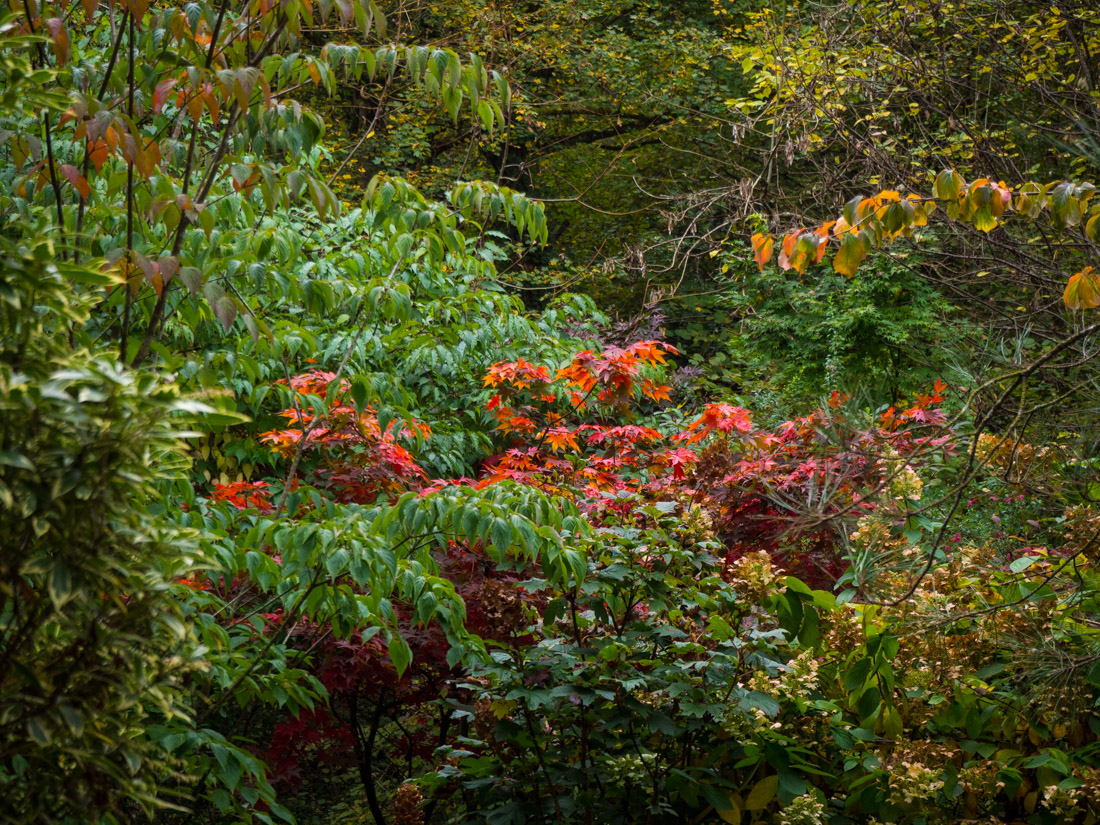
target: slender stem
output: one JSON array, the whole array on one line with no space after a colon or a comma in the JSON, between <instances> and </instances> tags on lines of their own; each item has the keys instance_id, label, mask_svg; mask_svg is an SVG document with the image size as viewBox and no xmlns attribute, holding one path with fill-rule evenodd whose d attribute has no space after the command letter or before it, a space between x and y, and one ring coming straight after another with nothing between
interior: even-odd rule
<instances>
[{"instance_id":1,"label":"slender stem","mask_svg":"<svg viewBox=\"0 0 1100 825\"><path fill-rule=\"evenodd\" d=\"M51 185L54 193L58 219L58 230L63 241L65 232L63 207L60 184L57 174L52 143L52 135L48 109L43 114L43 119L47 152L47 160ZM27 18L29 31L33 35L35 31L35 19L29 4L29 0L23 0L23 5ZM37 42L37 49L38 65L44 67L47 61L43 43Z\"/></svg>"},{"instance_id":2,"label":"slender stem","mask_svg":"<svg viewBox=\"0 0 1100 825\"><path fill-rule=\"evenodd\" d=\"M64 215L60 184L57 176L54 156L50 121L48 112L43 112L43 118L47 151L47 156L50 173L51 184L54 191L59 231L63 238L64 234Z\"/></svg>"},{"instance_id":3,"label":"slender stem","mask_svg":"<svg viewBox=\"0 0 1100 825\"><path fill-rule=\"evenodd\" d=\"M126 200L127 204L126 257L127 265L122 328L120 338L120 360L125 363L126 359L133 300L133 291L130 286L134 264L133 241L134 218L133 211L133 171L134 161L130 159L127 165L127 181ZM134 115L134 64L135 60L134 45L134 20L132 15L127 14L123 26L128 21L129 40L128 45L128 115L132 123ZM140 135L134 135L135 142L140 139Z\"/></svg>"},{"instance_id":4,"label":"slender stem","mask_svg":"<svg viewBox=\"0 0 1100 825\"><path fill-rule=\"evenodd\" d=\"M102 99L109 86L117 60L118 55L125 26L120 26L118 33L114 41L106 70L97 94L97 99ZM78 240L82 232L84 222L87 199L79 198L78 208L74 234ZM86 139L81 173L84 178L88 179L91 149L90 142ZM74 243L73 260L75 264L79 261L80 248L77 239ZM128 10L125 16L129 16Z\"/></svg>"}]
</instances>

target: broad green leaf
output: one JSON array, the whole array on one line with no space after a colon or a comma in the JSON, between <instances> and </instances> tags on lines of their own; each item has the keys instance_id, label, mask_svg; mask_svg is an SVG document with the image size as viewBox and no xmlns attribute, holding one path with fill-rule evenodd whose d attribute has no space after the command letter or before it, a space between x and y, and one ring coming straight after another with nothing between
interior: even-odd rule
<instances>
[{"instance_id":1,"label":"broad green leaf","mask_svg":"<svg viewBox=\"0 0 1100 825\"><path fill-rule=\"evenodd\" d=\"M388 654L396 670L399 677L402 677L412 660L412 653L409 645L399 633L394 631L391 635L388 645Z\"/></svg>"}]
</instances>

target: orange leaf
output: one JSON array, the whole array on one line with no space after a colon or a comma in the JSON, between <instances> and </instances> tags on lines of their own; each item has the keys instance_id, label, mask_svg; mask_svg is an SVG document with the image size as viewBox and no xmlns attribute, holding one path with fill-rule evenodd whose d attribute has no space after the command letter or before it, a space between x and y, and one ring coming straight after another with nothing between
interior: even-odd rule
<instances>
[{"instance_id":1,"label":"orange leaf","mask_svg":"<svg viewBox=\"0 0 1100 825\"><path fill-rule=\"evenodd\" d=\"M101 171L103 166L109 155L109 150L107 145L101 138L93 143L89 142L87 151L89 157L95 166L97 172Z\"/></svg>"},{"instance_id":2,"label":"orange leaf","mask_svg":"<svg viewBox=\"0 0 1100 825\"><path fill-rule=\"evenodd\" d=\"M827 227L823 227L824 233L823 235L821 229L814 233L818 235L817 246L813 261L815 264L820 263L824 256L827 248L828 236L828 231ZM826 226L832 226L831 222Z\"/></svg>"},{"instance_id":3,"label":"orange leaf","mask_svg":"<svg viewBox=\"0 0 1100 825\"><path fill-rule=\"evenodd\" d=\"M793 253L800 234L801 230L792 232L785 236L782 245L780 254L777 261L778 265L785 271L791 268L790 258Z\"/></svg>"},{"instance_id":4,"label":"orange leaf","mask_svg":"<svg viewBox=\"0 0 1100 825\"><path fill-rule=\"evenodd\" d=\"M1069 310L1089 309L1100 306L1100 273L1094 273L1093 266L1089 266L1070 278L1064 293L1064 303Z\"/></svg>"},{"instance_id":5,"label":"orange leaf","mask_svg":"<svg viewBox=\"0 0 1100 825\"><path fill-rule=\"evenodd\" d=\"M826 239L820 238L812 232L800 234L794 246L792 252L788 257L789 268L794 268L799 275L803 274L812 260L819 260L824 253L824 244Z\"/></svg>"},{"instance_id":6,"label":"orange leaf","mask_svg":"<svg viewBox=\"0 0 1100 825\"><path fill-rule=\"evenodd\" d=\"M773 253L774 243L774 239L772 235L764 235L761 233L757 233L752 236L751 241L754 254L754 258L761 272L765 264L769 262Z\"/></svg>"},{"instance_id":7,"label":"orange leaf","mask_svg":"<svg viewBox=\"0 0 1100 825\"><path fill-rule=\"evenodd\" d=\"M203 99L201 94L193 92L187 100L186 105L189 113L193 121L196 122L201 118L203 109Z\"/></svg>"}]
</instances>

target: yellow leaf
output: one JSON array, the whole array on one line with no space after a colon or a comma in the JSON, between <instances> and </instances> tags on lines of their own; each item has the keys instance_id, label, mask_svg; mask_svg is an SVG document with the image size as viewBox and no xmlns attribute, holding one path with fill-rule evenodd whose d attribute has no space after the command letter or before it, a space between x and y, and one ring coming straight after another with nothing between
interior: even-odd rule
<instances>
[{"instance_id":1,"label":"yellow leaf","mask_svg":"<svg viewBox=\"0 0 1100 825\"><path fill-rule=\"evenodd\" d=\"M1100 212L1089 219L1085 226L1085 235L1091 240L1095 242L1100 242Z\"/></svg>"},{"instance_id":2,"label":"yellow leaf","mask_svg":"<svg viewBox=\"0 0 1100 825\"><path fill-rule=\"evenodd\" d=\"M1038 794L1036 791L1032 791L1025 796L1024 803L1024 807L1029 813L1033 813L1036 808L1038 800Z\"/></svg>"},{"instance_id":3,"label":"yellow leaf","mask_svg":"<svg viewBox=\"0 0 1100 825\"><path fill-rule=\"evenodd\" d=\"M772 800L775 796L778 786L778 775L773 775L764 778L757 782L748 796L745 802L745 808L750 811L763 810Z\"/></svg>"},{"instance_id":4,"label":"yellow leaf","mask_svg":"<svg viewBox=\"0 0 1100 825\"><path fill-rule=\"evenodd\" d=\"M733 825L740 825L743 816L742 805L742 801L740 795L731 795L729 798L730 807L728 809L718 810L717 813L722 820Z\"/></svg>"},{"instance_id":5,"label":"yellow leaf","mask_svg":"<svg viewBox=\"0 0 1100 825\"><path fill-rule=\"evenodd\" d=\"M858 235L849 234L844 236L839 249L833 261L833 266L835 271L849 278L855 274L865 255L865 250L863 244Z\"/></svg>"}]
</instances>

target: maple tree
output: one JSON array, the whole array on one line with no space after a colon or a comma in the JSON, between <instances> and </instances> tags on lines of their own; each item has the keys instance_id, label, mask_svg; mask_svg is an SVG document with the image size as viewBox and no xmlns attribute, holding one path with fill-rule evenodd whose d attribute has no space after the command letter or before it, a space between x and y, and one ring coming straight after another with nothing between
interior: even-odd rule
<instances>
[{"instance_id":1,"label":"maple tree","mask_svg":"<svg viewBox=\"0 0 1100 825\"><path fill-rule=\"evenodd\" d=\"M656 368L667 363L665 355L677 353L674 347L657 341L639 341L624 348L610 347L598 354L590 350L577 353L552 375L548 366L536 366L524 361L493 364L483 382L496 392L485 406L497 420L497 429L504 435L522 440L497 459L479 484L492 484L506 479L556 488L562 484L609 492L638 486L638 470L671 470L675 479L684 478L685 467L694 462L696 456L688 449L674 447L670 439L653 427L613 422L629 419L633 405L643 401L658 403L669 398L669 387L661 383Z\"/></svg>"},{"instance_id":2,"label":"maple tree","mask_svg":"<svg viewBox=\"0 0 1100 825\"><path fill-rule=\"evenodd\" d=\"M262 433L259 439L287 458L297 452L320 454L322 464L314 471L319 485L333 492L338 501L370 503L382 493L404 492L427 478L410 452L398 441L415 436L422 439L431 436L430 426L414 421L407 423L392 421L383 429L374 410L367 406L359 410L350 396L350 384L345 380L338 381L333 373L314 370L285 382L293 394L294 406L279 413L287 422L289 428ZM316 411L311 399L331 398L323 412Z\"/></svg>"}]
</instances>

